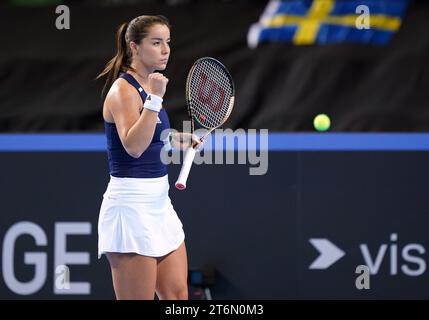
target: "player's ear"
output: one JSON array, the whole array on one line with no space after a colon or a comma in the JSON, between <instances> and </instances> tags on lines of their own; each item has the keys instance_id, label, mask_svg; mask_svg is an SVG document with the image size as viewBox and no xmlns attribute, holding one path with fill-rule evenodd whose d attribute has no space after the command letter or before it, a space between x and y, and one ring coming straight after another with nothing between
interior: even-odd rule
<instances>
[{"instance_id":1,"label":"player's ear","mask_svg":"<svg viewBox=\"0 0 429 320\"><path fill-rule=\"evenodd\" d=\"M130 44L129 44L132 51L132 53L134 53L138 54L138 47L136 43L132 41L131 40Z\"/></svg>"}]
</instances>

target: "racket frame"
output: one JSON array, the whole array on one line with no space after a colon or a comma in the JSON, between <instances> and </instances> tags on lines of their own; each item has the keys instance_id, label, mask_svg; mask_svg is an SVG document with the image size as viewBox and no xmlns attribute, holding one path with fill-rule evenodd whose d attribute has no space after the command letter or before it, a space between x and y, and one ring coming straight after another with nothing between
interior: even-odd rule
<instances>
[{"instance_id":1,"label":"racket frame","mask_svg":"<svg viewBox=\"0 0 429 320\"><path fill-rule=\"evenodd\" d=\"M202 127L208 130L203 136L199 138L200 142L201 142L215 129L222 125L229 117L233 108L235 100L235 88L234 83L230 74L227 68L219 61L211 57L203 57L195 61L188 74L186 84L186 89L185 94L188 112L189 117L191 122L191 135L194 135L195 127L195 121ZM192 79L195 69L201 61L208 59L214 61L225 73L229 79L229 83L231 84L231 94L228 109L223 119L217 126L213 127L208 127L201 123L195 115L192 107L191 88L191 83ZM186 189L186 183L196 152L195 148L198 143L192 143L192 147L186 150L182 167L175 185L177 189L182 190Z\"/></svg>"}]
</instances>

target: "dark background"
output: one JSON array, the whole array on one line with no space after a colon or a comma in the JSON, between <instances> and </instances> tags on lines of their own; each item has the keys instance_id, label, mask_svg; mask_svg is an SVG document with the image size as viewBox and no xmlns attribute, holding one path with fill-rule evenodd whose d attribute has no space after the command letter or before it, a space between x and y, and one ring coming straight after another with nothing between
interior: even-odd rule
<instances>
[{"instance_id":1,"label":"dark background","mask_svg":"<svg viewBox=\"0 0 429 320\"><path fill-rule=\"evenodd\" d=\"M171 79L166 96L166 104L174 127L181 130L181 121L186 119L184 89L187 72L194 61L201 56L212 56L220 60L230 69L237 88L236 104L233 115L226 125L232 128L265 128L275 131L313 131L312 119L319 113L327 113L331 118L333 131L377 132L382 131L427 131L429 127L429 113L427 108L429 79L429 36L429 7L427 1L411 1L401 27L387 46L347 44L299 46L283 43L264 44L255 49L248 49L246 38L250 25L257 22L265 7L266 1L235 1L183 1L171 6L174 1L69 1L71 20L71 30L57 30L55 26L55 6L4 6L0 12L0 33L1 37L0 64L0 130L4 132L102 131L101 102L100 95L103 81L93 81L115 52L114 34L120 24L142 14L163 14L170 19L172 26L172 55L165 75Z\"/></svg>"},{"instance_id":2,"label":"dark background","mask_svg":"<svg viewBox=\"0 0 429 320\"><path fill-rule=\"evenodd\" d=\"M210 165L194 166L187 190L182 193L171 188L170 193L175 208L183 222L186 235L190 269L213 268L216 272L216 282L212 289L213 299L428 299L427 253L409 252L424 261L425 266L421 275L411 277L400 270L403 264L414 270L418 267L415 261L407 261L402 254L403 248L411 243L418 243L427 249L428 207L426 187L429 176L427 168L429 154L424 152L289 152L270 152L269 169L265 176L249 176L248 165ZM15 275L21 281L30 281L34 274L34 267L23 262L24 252L46 252L48 257L47 279L41 290L30 296L15 295L6 285L0 276L0 298L53 298L58 299L83 298L114 299L108 263L105 257L97 260L97 223L99 207L108 179L105 153L11 153L1 155L0 166L8 169L2 176L0 187L2 206L0 218L0 244L3 248L5 233L17 222L30 221L39 225L47 235L48 243L47 247L39 247L29 235L18 237L15 249ZM53 295L55 224L59 222L90 222L92 227L92 235L70 235L67 239L67 251L90 252L90 265L70 265L71 281L85 281L91 284L91 296ZM309 242L309 238L326 238L345 252L345 256L325 270L310 270L309 266L320 254ZM356 290L356 266L366 264L359 245L366 245L374 262L383 243L388 246L376 275L370 275L370 290ZM397 245L397 274L391 275L391 245ZM180 166L173 164L170 168L170 183L177 176ZM392 233L397 233L397 241L389 240ZM207 178L214 183L207 184Z\"/></svg>"},{"instance_id":3,"label":"dark background","mask_svg":"<svg viewBox=\"0 0 429 320\"><path fill-rule=\"evenodd\" d=\"M36 147L47 139L44 133L103 133L101 90L104 82L93 80L115 53L114 36L119 24L141 14L164 14L172 24L172 56L165 74L170 80L165 100L172 126L180 130L186 117L184 88L187 72L197 57L211 56L221 60L232 73L237 92L235 109L225 128L267 129L288 134L279 137L285 141L279 152L270 151L268 173L262 176L249 176L249 165L194 165L187 190L180 193L172 187L169 194L184 225L191 270L215 270L216 282L211 288L214 299L429 299L428 289L427 255L429 222L427 192L429 154L427 147L413 152L414 143L424 144L425 133L415 140L415 132L427 132L429 127L428 97L429 79L429 2L411 1L400 29L387 46L345 44L296 47L287 43L265 44L255 49L248 49L246 38L250 25L258 21L268 1L154 1L64 1L52 0L48 7L36 3L43 1L10 0L0 2L0 197L2 205L0 211L0 299L114 299L109 267L105 257L97 260L97 222L100 205L109 177L105 152L61 152L62 143L52 152L29 152L29 145L21 147L18 137L31 137ZM91 295L54 295L55 225L71 222L91 223L91 235L69 235L66 251L90 253L89 265L70 265L71 281L83 281L91 284ZM45 253L47 258L46 282L32 295L18 295L5 282L5 266L11 262L5 255L5 237L14 225L25 221L37 224L47 237L47 246L37 246L30 235L21 235L14 244L14 274L19 281L28 282L34 277L34 267L24 261L24 253ZM329 114L332 134L322 132L334 146L336 141L351 150L356 137L347 141L347 133L356 131L369 147L377 141L378 134L402 131L399 149L391 139L389 146L398 151L344 151L336 147L304 152L288 149L289 134L313 131L313 118L320 113ZM308 239L327 239L345 252L345 256L325 270L308 269L319 253ZM370 277L370 290L356 290L356 266L367 263L362 252L366 247L373 262L379 256L380 268ZM71 30L57 30L55 8L60 3L68 4L71 14ZM425 264L421 275L405 275L403 268L418 269L417 262ZM178 175L180 165L170 165L170 185ZM318 140L305 137L292 145L300 150L299 141ZM425 250L407 252L410 245ZM21 152L6 150L12 145Z\"/></svg>"}]
</instances>

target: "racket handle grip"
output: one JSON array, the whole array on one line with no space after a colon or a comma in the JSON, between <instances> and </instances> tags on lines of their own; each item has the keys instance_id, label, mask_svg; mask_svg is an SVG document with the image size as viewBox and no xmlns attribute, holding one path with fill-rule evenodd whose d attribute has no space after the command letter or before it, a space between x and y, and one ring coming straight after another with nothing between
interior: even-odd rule
<instances>
[{"instance_id":1,"label":"racket handle grip","mask_svg":"<svg viewBox=\"0 0 429 320\"><path fill-rule=\"evenodd\" d=\"M175 187L180 190L184 190L186 187L186 182L193 162L196 152L197 151L193 148L191 147L186 150L184 157L184 160L182 166L179 176L175 184Z\"/></svg>"}]
</instances>

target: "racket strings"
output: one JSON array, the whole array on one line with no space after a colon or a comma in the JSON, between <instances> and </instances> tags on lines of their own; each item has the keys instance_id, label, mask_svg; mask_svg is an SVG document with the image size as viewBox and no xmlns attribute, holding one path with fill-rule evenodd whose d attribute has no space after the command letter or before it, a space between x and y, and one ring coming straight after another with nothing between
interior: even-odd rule
<instances>
[{"instance_id":1,"label":"racket strings","mask_svg":"<svg viewBox=\"0 0 429 320\"><path fill-rule=\"evenodd\" d=\"M191 110L194 117L202 126L209 128L214 128L219 126L225 121L228 116L231 103L230 102L233 95L233 87L230 78L223 68L211 61L202 61L195 69L190 83L191 103Z\"/></svg>"}]
</instances>

